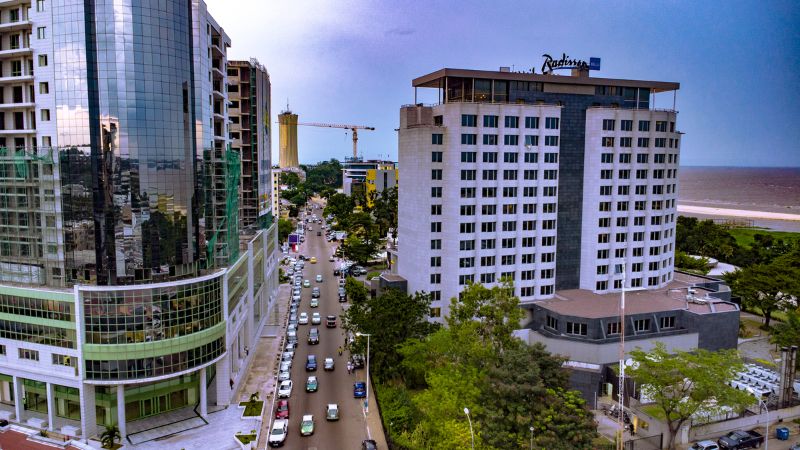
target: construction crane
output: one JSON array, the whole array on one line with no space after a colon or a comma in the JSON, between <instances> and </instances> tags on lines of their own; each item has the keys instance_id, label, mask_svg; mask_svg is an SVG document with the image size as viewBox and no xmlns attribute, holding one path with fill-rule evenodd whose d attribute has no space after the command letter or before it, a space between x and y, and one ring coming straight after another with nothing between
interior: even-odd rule
<instances>
[{"instance_id":1,"label":"construction crane","mask_svg":"<svg viewBox=\"0 0 800 450\"><path fill-rule=\"evenodd\" d=\"M300 126L308 126L330 128L348 129L352 132L353 150L353 157L356 158L358 157L357 149L357 145L358 137L357 130L375 130L374 127L354 125L333 124L323 123L302 123L298 122L297 125Z\"/></svg>"}]
</instances>

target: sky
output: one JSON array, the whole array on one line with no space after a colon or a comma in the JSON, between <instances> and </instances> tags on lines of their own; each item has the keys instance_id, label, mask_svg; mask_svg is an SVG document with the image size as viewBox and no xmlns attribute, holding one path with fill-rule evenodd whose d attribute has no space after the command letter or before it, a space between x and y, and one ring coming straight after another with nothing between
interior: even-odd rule
<instances>
[{"instance_id":1,"label":"sky","mask_svg":"<svg viewBox=\"0 0 800 450\"><path fill-rule=\"evenodd\" d=\"M590 76L679 82L677 126L683 133L681 165L800 167L800 1L556 1L322 0L206 0L209 11L232 38L229 59L258 59L269 70L272 86L273 123L288 104L301 121L373 126L377 130L359 132L359 151L364 157L397 159L397 134L400 106L415 102L411 80L442 68L494 70L509 65L515 70L540 69L543 54L566 54L579 59L602 58L602 68ZM351 135L344 129L298 127L299 162L312 163L352 155ZM655 107L672 107L672 93L656 94ZM420 89L420 101L436 102L436 90ZM272 160L277 162L278 128L274 127Z\"/></svg>"}]
</instances>

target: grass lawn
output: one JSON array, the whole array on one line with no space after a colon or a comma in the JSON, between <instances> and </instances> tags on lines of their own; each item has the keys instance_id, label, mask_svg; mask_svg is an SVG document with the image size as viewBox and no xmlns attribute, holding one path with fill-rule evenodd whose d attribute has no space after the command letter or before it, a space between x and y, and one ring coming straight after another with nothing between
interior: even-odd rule
<instances>
[{"instance_id":1,"label":"grass lawn","mask_svg":"<svg viewBox=\"0 0 800 450\"><path fill-rule=\"evenodd\" d=\"M779 311L772 311L771 316L772 320L778 320L784 322L787 320L787 316L785 312ZM757 307L747 308L747 311L759 316L763 317L763 313L761 309Z\"/></svg>"},{"instance_id":2,"label":"grass lawn","mask_svg":"<svg viewBox=\"0 0 800 450\"><path fill-rule=\"evenodd\" d=\"M243 416L248 417L260 417L262 412L264 401L254 401L240 402L239 405L245 408L244 411Z\"/></svg>"},{"instance_id":3,"label":"grass lawn","mask_svg":"<svg viewBox=\"0 0 800 450\"><path fill-rule=\"evenodd\" d=\"M235 437L241 442L245 445L249 444L250 443L255 442L256 438L256 434L237 434Z\"/></svg>"},{"instance_id":4,"label":"grass lawn","mask_svg":"<svg viewBox=\"0 0 800 450\"><path fill-rule=\"evenodd\" d=\"M649 405L643 406L639 408L641 410L652 417L657 419L661 421L665 421L665 415L662 409L657 406L653 404L654 405Z\"/></svg>"},{"instance_id":5,"label":"grass lawn","mask_svg":"<svg viewBox=\"0 0 800 450\"><path fill-rule=\"evenodd\" d=\"M739 245L749 247L753 244L755 234L761 234L770 235L777 239L781 239L785 241L796 241L800 240L800 233L790 232L772 231L763 229L751 228L730 228L728 231L736 240Z\"/></svg>"}]
</instances>

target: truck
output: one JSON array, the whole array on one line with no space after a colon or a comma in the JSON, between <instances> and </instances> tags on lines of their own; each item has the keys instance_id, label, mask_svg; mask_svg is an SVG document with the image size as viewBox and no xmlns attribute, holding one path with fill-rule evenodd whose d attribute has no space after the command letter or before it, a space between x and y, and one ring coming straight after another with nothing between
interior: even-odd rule
<instances>
[{"instance_id":1,"label":"truck","mask_svg":"<svg viewBox=\"0 0 800 450\"><path fill-rule=\"evenodd\" d=\"M719 439L718 442L720 449L729 450L737 450L749 448L760 448L764 442L764 436L755 431L736 430L729 433Z\"/></svg>"}]
</instances>

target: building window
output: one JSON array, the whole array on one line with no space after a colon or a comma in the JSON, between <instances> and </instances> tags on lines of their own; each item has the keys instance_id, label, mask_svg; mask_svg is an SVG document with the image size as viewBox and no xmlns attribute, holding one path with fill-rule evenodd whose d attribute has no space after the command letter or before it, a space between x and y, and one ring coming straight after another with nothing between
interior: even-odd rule
<instances>
[{"instance_id":1,"label":"building window","mask_svg":"<svg viewBox=\"0 0 800 450\"><path fill-rule=\"evenodd\" d=\"M443 145L443 134L432 134L432 145Z\"/></svg>"},{"instance_id":2,"label":"building window","mask_svg":"<svg viewBox=\"0 0 800 450\"><path fill-rule=\"evenodd\" d=\"M437 205L431 205L431 215L441 215L442 213L442 205L435 204Z\"/></svg>"},{"instance_id":3,"label":"building window","mask_svg":"<svg viewBox=\"0 0 800 450\"><path fill-rule=\"evenodd\" d=\"M615 127L615 120L613 119L603 119L602 126L604 131L614 131Z\"/></svg>"},{"instance_id":4,"label":"building window","mask_svg":"<svg viewBox=\"0 0 800 450\"><path fill-rule=\"evenodd\" d=\"M50 121L50 110L48 109L42 109L41 112L41 120L44 121Z\"/></svg>"},{"instance_id":5,"label":"building window","mask_svg":"<svg viewBox=\"0 0 800 450\"><path fill-rule=\"evenodd\" d=\"M48 64L48 55L44 54L40 54L42 55L38 55L38 65L41 67L46 67Z\"/></svg>"},{"instance_id":6,"label":"building window","mask_svg":"<svg viewBox=\"0 0 800 450\"><path fill-rule=\"evenodd\" d=\"M504 145L509 146L514 146L518 145L518 137L520 136L514 135L505 135L504 138Z\"/></svg>"},{"instance_id":7,"label":"building window","mask_svg":"<svg viewBox=\"0 0 800 450\"><path fill-rule=\"evenodd\" d=\"M460 173L460 179L463 181L472 181L476 180L476 173L477 171L473 169L469 169L471 170L461 170Z\"/></svg>"},{"instance_id":8,"label":"building window","mask_svg":"<svg viewBox=\"0 0 800 450\"><path fill-rule=\"evenodd\" d=\"M634 327L635 331L639 332L644 331L649 331L650 327L650 319L636 319L638 320L634 320Z\"/></svg>"},{"instance_id":9,"label":"building window","mask_svg":"<svg viewBox=\"0 0 800 450\"><path fill-rule=\"evenodd\" d=\"M485 284L487 283L491 283L495 282L495 273L482 273L480 276L480 282Z\"/></svg>"},{"instance_id":10,"label":"building window","mask_svg":"<svg viewBox=\"0 0 800 450\"><path fill-rule=\"evenodd\" d=\"M439 151L433 151L431 155L431 162L443 162L443 152Z\"/></svg>"},{"instance_id":11,"label":"building window","mask_svg":"<svg viewBox=\"0 0 800 450\"><path fill-rule=\"evenodd\" d=\"M648 148L649 146L649 138L641 138L641 137L637 139L637 147L644 148Z\"/></svg>"},{"instance_id":12,"label":"building window","mask_svg":"<svg viewBox=\"0 0 800 450\"><path fill-rule=\"evenodd\" d=\"M459 285L465 285L474 281L474 277L473 273L468 275L459 275Z\"/></svg>"},{"instance_id":13,"label":"building window","mask_svg":"<svg viewBox=\"0 0 800 450\"><path fill-rule=\"evenodd\" d=\"M67 355L52 354L52 365L60 365L72 367L75 367L75 358Z\"/></svg>"},{"instance_id":14,"label":"building window","mask_svg":"<svg viewBox=\"0 0 800 450\"><path fill-rule=\"evenodd\" d=\"M559 123L560 119L556 117L547 117L546 120L545 128L548 129L559 129Z\"/></svg>"},{"instance_id":15,"label":"building window","mask_svg":"<svg viewBox=\"0 0 800 450\"><path fill-rule=\"evenodd\" d=\"M587 324L583 323L570 322L566 322L566 333L574 335L586 336L587 334L588 328Z\"/></svg>"},{"instance_id":16,"label":"building window","mask_svg":"<svg viewBox=\"0 0 800 450\"><path fill-rule=\"evenodd\" d=\"M476 162L477 158L477 152L461 152L461 162L466 163L472 163Z\"/></svg>"},{"instance_id":17,"label":"building window","mask_svg":"<svg viewBox=\"0 0 800 450\"><path fill-rule=\"evenodd\" d=\"M549 315L547 315L546 324L547 327L552 329L554 330L558 330L558 320L553 317Z\"/></svg>"},{"instance_id":18,"label":"building window","mask_svg":"<svg viewBox=\"0 0 800 450\"><path fill-rule=\"evenodd\" d=\"M504 162L507 163L517 163L518 161L518 153L506 152L504 154Z\"/></svg>"},{"instance_id":19,"label":"building window","mask_svg":"<svg viewBox=\"0 0 800 450\"><path fill-rule=\"evenodd\" d=\"M525 153L524 156L524 162L527 163L537 163L538 161L538 153ZM538 137L537 135L537 141L536 141L538 144Z\"/></svg>"},{"instance_id":20,"label":"building window","mask_svg":"<svg viewBox=\"0 0 800 450\"><path fill-rule=\"evenodd\" d=\"M439 256L435 256L430 258L430 266L433 267L441 267L441 257Z\"/></svg>"},{"instance_id":21,"label":"building window","mask_svg":"<svg viewBox=\"0 0 800 450\"><path fill-rule=\"evenodd\" d=\"M484 134L483 137L483 145L497 145L498 139L498 135L494 134Z\"/></svg>"},{"instance_id":22,"label":"building window","mask_svg":"<svg viewBox=\"0 0 800 450\"><path fill-rule=\"evenodd\" d=\"M431 307L430 309L429 316L432 318L437 318L441 317L441 308L439 307Z\"/></svg>"},{"instance_id":23,"label":"building window","mask_svg":"<svg viewBox=\"0 0 800 450\"><path fill-rule=\"evenodd\" d=\"M431 240L431 249L434 250L441 250L442 246L442 240L440 239L435 239Z\"/></svg>"},{"instance_id":24,"label":"building window","mask_svg":"<svg viewBox=\"0 0 800 450\"><path fill-rule=\"evenodd\" d=\"M612 322L607 324L607 335L616 335L620 334L621 329L620 324L620 322Z\"/></svg>"},{"instance_id":25,"label":"building window","mask_svg":"<svg viewBox=\"0 0 800 450\"><path fill-rule=\"evenodd\" d=\"M461 125L464 127L476 127L477 125L477 115L474 115L462 114L462 121Z\"/></svg>"},{"instance_id":26,"label":"building window","mask_svg":"<svg viewBox=\"0 0 800 450\"><path fill-rule=\"evenodd\" d=\"M638 124L639 130L641 132L649 132L650 128L650 123L651 122L647 121L640 120Z\"/></svg>"},{"instance_id":27,"label":"building window","mask_svg":"<svg viewBox=\"0 0 800 450\"><path fill-rule=\"evenodd\" d=\"M18 349L18 354L20 359L24 359L36 361L39 361L39 351L21 348Z\"/></svg>"},{"instance_id":28,"label":"building window","mask_svg":"<svg viewBox=\"0 0 800 450\"><path fill-rule=\"evenodd\" d=\"M620 126L620 130L623 131L632 131L632 125L633 121L631 120L621 120Z\"/></svg>"},{"instance_id":29,"label":"building window","mask_svg":"<svg viewBox=\"0 0 800 450\"><path fill-rule=\"evenodd\" d=\"M614 145L614 138L612 137L603 137L601 143L603 147L613 147Z\"/></svg>"},{"instance_id":30,"label":"building window","mask_svg":"<svg viewBox=\"0 0 800 450\"><path fill-rule=\"evenodd\" d=\"M6 355L6 346L4 345L0 345L0 355Z\"/></svg>"},{"instance_id":31,"label":"building window","mask_svg":"<svg viewBox=\"0 0 800 450\"><path fill-rule=\"evenodd\" d=\"M667 122L665 121L656 121L655 130L657 132L666 132L667 130Z\"/></svg>"},{"instance_id":32,"label":"building window","mask_svg":"<svg viewBox=\"0 0 800 450\"><path fill-rule=\"evenodd\" d=\"M558 142L559 138L558 136L545 136L545 146L558 146Z\"/></svg>"},{"instance_id":33,"label":"building window","mask_svg":"<svg viewBox=\"0 0 800 450\"><path fill-rule=\"evenodd\" d=\"M498 156L497 152L483 152L482 155L482 159L484 163L496 163L497 161Z\"/></svg>"},{"instance_id":34,"label":"building window","mask_svg":"<svg viewBox=\"0 0 800 450\"><path fill-rule=\"evenodd\" d=\"M515 116L505 116L504 118L504 122L505 128L519 128L519 118Z\"/></svg>"},{"instance_id":35,"label":"building window","mask_svg":"<svg viewBox=\"0 0 800 450\"><path fill-rule=\"evenodd\" d=\"M46 27L38 27L37 30L37 39L45 39L46 37Z\"/></svg>"},{"instance_id":36,"label":"building window","mask_svg":"<svg viewBox=\"0 0 800 450\"><path fill-rule=\"evenodd\" d=\"M498 126L498 116L494 115L484 115L483 118L483 126L486 127L497 128Z\"/></svg>"},{"instance_id":37,"label":"building window","mask_svg":"<svg viewBox=\"0 0 800 450\"><path fill-rule=\"evenodd\" d=\"M539 144L539 136L537 135L525 135L525 146L538 146Z\"/></svg>"},{"instance_id":38,"label":"building window","mask_svg":"<svg viewBox=\"0 0 800 450\"><path fill-rule=\"evenodd\" d=\"M442 196L442 187L432 187L431 190L431 197L434 198L441 198Z\"/></svg>"},{"instance_id":39,"label":"building window","mask_svg":"<svg viewBox=\"0 0 800 450\"><path fill-rule=\"evenodd\" d=\"M461 137L461 144L464 145L476 145L477 141L477 135L475 134L462 134Z\"/></svg>"},{"instance_id":40,"label":"building window","mask_svg":"<svg viewBox=\"0 0 800 450\"><path fill-rule=\"evenodd\" d=\"M539 127L539 117L526 117L525 120L525 128L530 129L538 129Z\"/></svg>"},{"instance_id":41,"label":"building window","mask_svg":"<svg viewBox=\"0 0 800 450\"><path fill-rule=\"evenodd\" d=\"M440 222L431 222L431 232L441 232L442 227L442 223Z\"/></svg>"},{"instance_id":42,"label":"building window","mask_svg":"<svg viewBox=\"0 0 800 450\"><path fill-rule=\"evenodd\" d=\"M440 301L441 299L441 291L431 291L430 293L430 297L432 301Z\"/></svg>"},{"instance_id":43,"label":"building window","mask_svg":"<svg viewBox=\"0 0 800 450\"><path fill-rule=\"evenodd\" d=\"M37 12L41 12L45 10L45 0L36 0L36 10Z\"/></svg>"}]
</instances>

